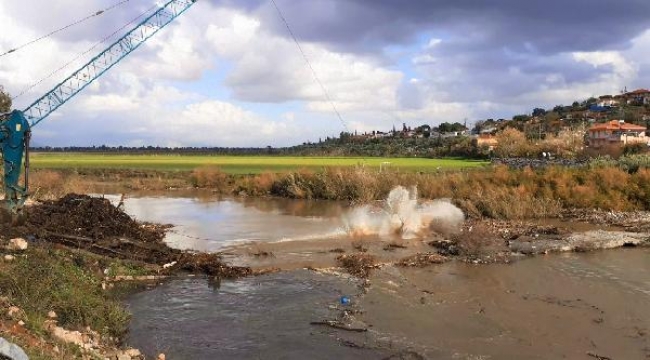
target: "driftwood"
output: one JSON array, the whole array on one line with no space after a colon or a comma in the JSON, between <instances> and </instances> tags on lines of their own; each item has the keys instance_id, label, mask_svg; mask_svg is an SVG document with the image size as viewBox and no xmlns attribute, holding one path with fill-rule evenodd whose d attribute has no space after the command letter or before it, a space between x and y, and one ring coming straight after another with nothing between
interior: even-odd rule
<instances>
[{"instance_id":1,"label":"driftwood","mask_svg":"<svg viewBox=\"0 0 650 360\"><path fill-rule=\"evenodd\" d=\"M608 357L596 354L591 352L587 352L587 355L594 358L598 360L613 360L609 357Z\"/></svg>"},{"instance_id":2,"label":"driftwood","mask_svg":"<svg viewBox=\"0 0 650 360\"><path fill-rule=\"evenodd\" d=\"M113 249L96 244L94 239L76 236L59 234L51 233L47 233L51 236L59 240L58 242L64 245L73 245L77 247L86 247L81 246L81 242L88 244L87 247L100 249L101 250L107 252L126 258L130 257L130 255Z\"/></svg>"},{"instance_id":3,"label":"driftwood","mask_svg":"<svg viewBox=\"0 0 650 360\"><path fill-rule=\"evenodd\" d=\"M328 326L336 329L353 332L366 332L368 328L356 328L350 327L343 323L339 321L333 320L324 320L322 321L318 321L310 322L310 325L317 325Z\"/></svg>"}]
</instances>

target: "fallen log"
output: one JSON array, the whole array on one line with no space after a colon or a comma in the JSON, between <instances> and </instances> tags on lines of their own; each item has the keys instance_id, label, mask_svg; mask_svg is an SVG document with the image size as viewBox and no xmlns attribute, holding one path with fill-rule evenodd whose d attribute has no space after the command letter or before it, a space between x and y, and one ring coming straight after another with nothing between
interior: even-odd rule
<instances>
[{"instance_id":1,"label":"fallen log","mask_svg":"<svg viewBox=\"0 0 650 360\"><path fill-rule=\"evenodd\" d=\"M353 332L366 332L368 328L358 328L350 327L343 323L339 321L333 320L324 320L322 321L316 321L310 322L310 325L317 325L328 326L336 329Z\"/></svg>"}]
</instances>

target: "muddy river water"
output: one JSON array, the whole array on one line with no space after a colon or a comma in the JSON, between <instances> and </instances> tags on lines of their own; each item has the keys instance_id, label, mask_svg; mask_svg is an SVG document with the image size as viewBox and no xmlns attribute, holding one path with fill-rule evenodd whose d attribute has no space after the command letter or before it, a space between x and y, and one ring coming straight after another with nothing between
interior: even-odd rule
<instances>
[{"instance_id":1,"label":"muddy river water","mask_svg":"<svg viewBox=\"0 0 650 360\"><path fill-rule=\"evenodd\" d=\"M473 265L456 262L422 268L401 268L386 266L375 272L363 291L359 280L333 271L311 271L297 265L285 267L287 271L233 281L217 282L203 278L174 279L129 297L126 301L133 315L128 344L140 348L151 358L163 351L169 359L560 359L650 359L650 248L625 248L616 250L541 256L521 260L509 265ZM323 249L334 247L349 248L345 214L350 212L349 206L339 203L260 199L221 199L193 195L184 197L133 197L126 200L124 209L138 219L177 225L166 239L176 247L229 253L234 261L255 266L265 262L253 254L270 246L278 253L275 262L287 254L302 259L295 264L326 265L335 255L318 248L315 243L328 244ZM369 330L362 333L342 331L309 323L335 318L344 309ZM368 242L395 241L376 233ZM349 296L351 304L341 305L341 296Z\"/></svg>"}]
</instances>

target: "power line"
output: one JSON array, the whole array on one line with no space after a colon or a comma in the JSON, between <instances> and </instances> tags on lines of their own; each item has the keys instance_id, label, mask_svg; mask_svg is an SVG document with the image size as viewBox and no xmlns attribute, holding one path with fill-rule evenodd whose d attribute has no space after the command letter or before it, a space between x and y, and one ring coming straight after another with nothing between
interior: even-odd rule
<instances>
[{"instance_id":1,"label":"power line","mask_svg":"<svg viewBox=\"0 0 650 360\"><path fill-rule=\"evenodd\" d=\"M101 15L128 2L129 0L123 0L119 2L102 10L97 11L87 16L72 23L61 28L55 30L42 36L21 45L15 48L9 50L1 54L0 53L0 57L16 52L24 48L37 42L52 36L57 33L65 30L74 26L82 23L90 19Z\"/></svg>"},{"instance_id":2,"label":"power line","mask_svg":"<svg viewBox=\"0 0 650 360\"><path fill-rule=\"evenodd\" d=\"M333 110L339 119L347 133L349 130L346 123L342 117L330 95L326 88L322 82L319 78L308 57L304 51L297 37L294 33L288 22L277 4L275 0L271 0L279 16L285 25L288 31L296 44L304 59L311 71L315 80L321 88L327 100L330 104Z\"/></svg>"},{"instance_id":3,"label":"power line","mask_svg":"<svg viewBox=\"0 0 650 360\"><path fill-rule=\"evenodd\" d=\"M50 78L76 61L85 55L89 53L102 44L106 42L111 38L124 29L137 21L148 13L159 6L154 5L115 31L101 40L85 51L66 63L43 78L31 85L26 88L17 95L11 98L14 100L19 97L23 95L46 80ZM130 1L126 0L122 2Z\"/></svg>"}]
</instances>

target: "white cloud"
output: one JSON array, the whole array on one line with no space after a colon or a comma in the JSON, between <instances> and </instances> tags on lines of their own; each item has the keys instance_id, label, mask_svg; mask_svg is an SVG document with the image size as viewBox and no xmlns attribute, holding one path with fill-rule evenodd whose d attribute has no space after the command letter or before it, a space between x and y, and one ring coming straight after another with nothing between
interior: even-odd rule
<instances>
[{"instance_id":1,"label":"white cloud","mask_svg":"<svg viewBox=\"0 0 650 360\"><path fill-rule=\"evenodd\" d=\"M638 69L635 65L626 59L620 52L612 51L597 51L593 52L575 52L572 54L575 60L579 62L584 62L590 64L595 68L599 68L605 66L612 66L613 71L609 72L606 70L603 71L603 76L608 79L617 78L624 81L632 78L637 75Z\"/></svg>"},{"instance_id":2,"label":"white cloud","mask_svg":"<svg viewBox=\"0 0 650 360\"><path fill-rule=\"evenodd\" d=\"M331 105L327 101L323 91L296 45L292 40L262 31L259 21L230 10L216 10L215 18L224 19L208 26L206 37L211 43L216 53L234 64L233 70L228 76L227 83L234 91L236 98L247 101L278 102L299 100L306 101L308 109L323 112L331 112ZM352 111L366 109L370 106L394 106L396 89L402 77L401 72L385 69L369 58L363 58L357 55L337 53L315 44L303 43L301 45L318 78L341 111Z\"/></svg>"},{"instance_id":3,"label":"white cloud","mask_svg":"<svg viewBox=\"0 0 650 360\"><path fill-rule=\"evenodd\" d=\"M344 129L291 37L266 23L261 11L246 12L198 1L195 6L57 112L34 132L35 140L63 145L69 142L79 145L97 144L242 146L289 145L337 134ZM626 86L650 87L650 29L633 40L630 48L616 51L568 52L557 54L539 54L540 44L526 42L503 49L483 48L480 32L459 38L452 28L448 37L396 44L393 62L377 54L341 50L330 43L302 41L301 45L315 72L343 117L348 131L386 130L405 121L409 125L491 117L508 117L521 112L529 112L533 107L567 103L603 93L614 93ZM133 17L133 7L124 6L117 19L109 18L88 23L0 60L0 84L15 94L88 48L116 26ZM50 1L0 2L1 51L33 39L61 25L61 19L75 19L107 5L109 0L93 0L78 4L70 0ZM21 98L18 107L28 104L93 55L94 51ZM145 0L137 6L146 8L154 0Z\"/></svg>"},{"instance_id":4,"label":"white cloud","mask_svg":"<svg viewBox=\"0 0 650 360\"><path fill-rule=\"evenodd\" d=\"M430 49L442 43L442 39L434 38L432 38L427 44L425 47L425 49Z\"/></svg>"}]
</instances>

